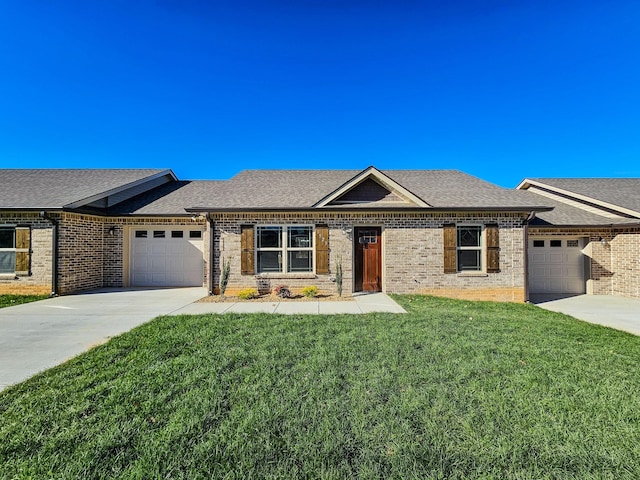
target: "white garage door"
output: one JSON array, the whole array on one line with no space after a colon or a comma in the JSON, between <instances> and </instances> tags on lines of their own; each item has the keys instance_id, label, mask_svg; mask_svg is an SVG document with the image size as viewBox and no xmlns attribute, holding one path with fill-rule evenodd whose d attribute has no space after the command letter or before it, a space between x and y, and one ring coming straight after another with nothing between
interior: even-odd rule
<instances>
[{"instance_id":1,"label":"white garage door","mask_svg":"<svg viewBox=\"0 0 640 480\"><path fill-rule=\"evenodd\" d=\"M547 293L580 294L585 293L586 284L584 276L584 258L582 252L582 239L550 238L543 239L529 238L528 268L529 274L529 287L530 293Z\"/></svg>"},{"instance_id":2,"label":"white garage door","mask_svg":"<svg viewBox=\"0 0 640 480\"><path fill-rule=\"evenodd\" d=\"M203 286L203 243L201 230L176 227L151 226L153 227L137 227L132 229L131 236L130 275L132 286Z\"/></svg>"}]
</instances>

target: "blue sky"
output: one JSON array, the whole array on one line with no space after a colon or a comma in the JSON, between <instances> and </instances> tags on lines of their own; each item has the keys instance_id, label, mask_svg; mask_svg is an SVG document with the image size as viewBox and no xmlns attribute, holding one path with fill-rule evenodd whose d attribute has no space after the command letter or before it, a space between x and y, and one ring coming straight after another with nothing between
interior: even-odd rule
<instances>
[{"instance_id":1,"label":"blue sky","mask_svg":"<svg viewBox=\"0 0 640 480\"><path fill-rule=\"evenodd\" d=\"M182 179L227 178L246 168L344 168L459 169L506 187L514 187L525 177L640 177L640 4L636 1L499 1L340 0L208 1L182 0L43 1L23 0L0 5L0 168L172 168Z\"/></svg>"}]
</instances>

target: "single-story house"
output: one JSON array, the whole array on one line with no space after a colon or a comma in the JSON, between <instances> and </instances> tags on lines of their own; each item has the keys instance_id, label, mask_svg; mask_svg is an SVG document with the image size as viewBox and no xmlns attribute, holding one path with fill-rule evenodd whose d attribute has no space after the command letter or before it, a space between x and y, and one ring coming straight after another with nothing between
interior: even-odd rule
<instances>
[{"instance_id":1,"label":"single-story house","mask_svg":"<svg viewBox=\"0 0 640 480\"><path fill-rule=\"evenodd\" d=\"M531 192L552 201L553 210L538 213L528 226L528 285L530 294L589 294L614 295L640 298L640 178L536 178L523 180L517 188Z\"/></svg>"},{"instance_id":2,"label":"single-story house","mask_svg":"<svg viewBox=\"0 0 640 480\"><path fill-rule=\"evenodd\" d=\"M101 287L139 287L204 286L213 294L217 292L224 263L230 265L227 294L249 287L264 291L284 283L294 291L313 284L323 292L336 292L338 266L342 269L343 292L423 293L463 298L522 302L532 293L562 293L571 282L546 284L537 277L550 275L559 259L554 250L536 255L561 240L563 252L573 247L577 238L585 292L638 296L638 262L635 266L635 291L601 287L605 263L591 252L623 244L620 235L625 233L638 250L638 216L619 210L625 225L611 221L607 224L560 224L557 219L567 214L601 215L568 203L545 192L532 180L526 180L516 189L505 189L456 170L379 170L371 166L364 170L246 170L225 181L180 181L171 170L0 170L0 292L40 292L66 294ZM614 277L611 259L605 268ZM611 213L611 205L601 209Z\"/></svg>"}]
</instances>

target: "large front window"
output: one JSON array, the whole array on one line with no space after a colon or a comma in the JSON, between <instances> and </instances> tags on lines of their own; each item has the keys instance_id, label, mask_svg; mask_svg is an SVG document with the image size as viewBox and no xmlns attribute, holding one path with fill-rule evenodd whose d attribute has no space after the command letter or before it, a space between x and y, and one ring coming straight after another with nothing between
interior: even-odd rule
<instances>
[{"instance_id":1,"label":"large front window","mask_svg":"<svg viewBox=\"0 0 640 480\"><path fill-rule=\"evenodd\" d=\"M482 245L481 240L482 226L457 226L457 270L461 272L470 271L482 271Z\"/></svg>"},{"instance_id":2,"label":"large front window","mask_svg":"<svg viewBox=\"0 0 640 480\"><path fill-rule=\"evenodd\" d=\"M16 256L15 233L15 228L11 227L0 227L0 274L7 273L14 273L16 269Z\"/></svg>"},{"instance_id":3,"label":"large front window","mask_svg":"<svg viewBox=\"0 0 640 480\"><path fill-rule=\"evenodd\" d=\"M312 240L313 236L313 227L309 226L257 226L256 231L256 245L257 273L276 272L313 272Z\"/></svg>"}]
</instances>

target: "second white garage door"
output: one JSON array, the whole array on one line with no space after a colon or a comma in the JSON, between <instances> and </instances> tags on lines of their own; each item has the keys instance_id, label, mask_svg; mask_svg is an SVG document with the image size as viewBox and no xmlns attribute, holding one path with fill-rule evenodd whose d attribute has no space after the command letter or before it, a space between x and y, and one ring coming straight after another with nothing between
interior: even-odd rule
<instances>
[{"instance_id":1,"label":"second white garage door","mask_svg":"<svg viewBox=\"0 0 640 480\"><path fill-rule=\"evenodd\" d=\"M198 229L193 229L174 227L153 226L153 227L137 227L131 231L130 278L132 286L202 286L204 265L202 231Z\"/></svg>"},{"instance_id":2,"label":"second white garage door","mask_svg":"<svg viewBox=\"0 0 640 480\"><path fill-rule=\"evenodd\" d=\"M528 259L529 285L530 293L577 294L585 293L586 285L584 274L584 257L582 253L583 243L582 239L570 238L530 238Z\"/></svg>"}]
</instances>

